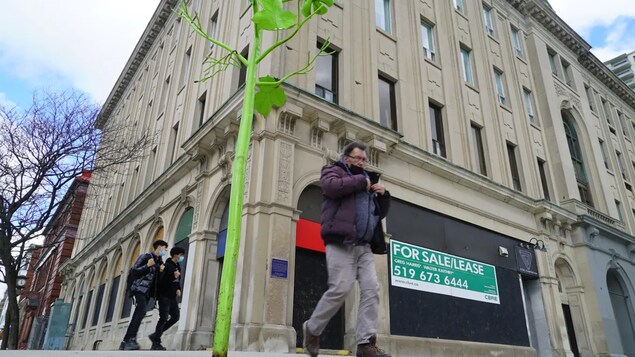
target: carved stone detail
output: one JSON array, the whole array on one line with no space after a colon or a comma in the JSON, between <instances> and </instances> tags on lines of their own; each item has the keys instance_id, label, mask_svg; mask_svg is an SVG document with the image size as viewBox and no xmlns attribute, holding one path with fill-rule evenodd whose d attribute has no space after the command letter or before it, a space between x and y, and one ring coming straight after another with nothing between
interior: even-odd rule
<instances>
[{"instance_id":1,"label":"carved stone detail","mask_svg":"<svg viewBox=\"0 0 635 357\"><path fill-rule=\"evenodd\" d=\"M292 165L293 148L292 144L285 142L281 142L279 146L279 158L277 188L277 201L285 203L290 203L291 189L291 175L293 164Z\"/></svg>"},{"instance_id":2,"label":"carved stone detail","mask_svg":"<svg viewBox=\"0 0 635 357\"><path fill-rule=\"evenodd\" d=\"M248 155L246 161L245 171L244 182L244 192L243 201L247 203L250 185L251 173L252 160L253 150L253 145L250 144L248 151Z\"/></svg>"},{"instance_id":3,"label":"carved stone detail","mask_svg":"<svg viewBox=\"0 0 635 357\"><path fill-rule=\"evenodd\" d=\"M192 226L192 230L193 232L197 230L199 215L203 198L203 183L199 182L197 185L195 204L193 215Z\"/></svg>"}]
</instances>

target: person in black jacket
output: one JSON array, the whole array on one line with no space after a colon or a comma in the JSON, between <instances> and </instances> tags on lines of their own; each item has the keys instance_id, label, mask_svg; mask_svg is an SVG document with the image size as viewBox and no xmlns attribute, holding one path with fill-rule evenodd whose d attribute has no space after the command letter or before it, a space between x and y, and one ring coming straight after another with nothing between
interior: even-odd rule
<instances>
[{"instance_id":1,"label":"person in black jacket","mask_svg":"<svg viewBox=\"0 0 635 357\"><path fill-rule=\"evenodd\" d=\"M157 288L157 296L159 304L159 319L156 326L155 332L148 336L152 342L151 350L167 350L161 344L161 337L164 331L168 329L172 326L179 320L180 314L177 298L181 296L181 287L180 282L181 268L180 264L185 260L185 250L180 247L173 247L170 252L171 258L166 261L164 269L159 278Z\"/></svg>"},{"instance_id":2,"label":"person in black jacket","mask_svg":"<svg viewBox=\"0 0 635 357\"><path fill-rule=\"evenodd\" d=\"M156 286L156 280L165 267L162 261L161 257L167 255L168 243L162 240L153 241L153 251L150 253L144 253L139 256L128 274L132 274L134 279L130 290L136 306L125 336L119 347L120 350L138 350L140 347L136 340L136 336L142 320L146 313L146 306L150 297L155 296Z\"/></svg>"}]
</instances>

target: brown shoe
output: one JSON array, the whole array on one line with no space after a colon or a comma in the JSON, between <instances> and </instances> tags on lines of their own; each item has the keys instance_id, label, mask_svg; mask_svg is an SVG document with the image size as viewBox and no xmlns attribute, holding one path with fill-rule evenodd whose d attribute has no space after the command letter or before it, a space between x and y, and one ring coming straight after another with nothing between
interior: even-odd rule
<instances>
[{"instance_id":1,"label":"brown shoe","mask_svg":"<svg viewBox=\"0 0 635 357\"><path fill-rule=\"evenodd\" d=\"M303 334L303 345L306 354L312 357L317 357L319 352L319 336L315 336L311 334L308 330L308 321L305 321L302 326Z\"/></svg>"},{"instance_id":2,"label":"brown shoe","mask_svg":"<svg viewBox=\"0 0 635 357\"><path fill-rule=\"evenodd\" d=\"M377 347L376 342L376 336L372 336L369 340L369 343L357 345L357 350L356 357L392 357L381 349Z\"/></svg>"}]
</instances>

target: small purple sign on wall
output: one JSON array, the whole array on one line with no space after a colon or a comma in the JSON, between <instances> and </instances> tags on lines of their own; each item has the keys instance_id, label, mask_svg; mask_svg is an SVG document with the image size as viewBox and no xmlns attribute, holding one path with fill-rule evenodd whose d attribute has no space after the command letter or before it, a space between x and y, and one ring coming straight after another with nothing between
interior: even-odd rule
<instances>
[{"instance_id":1,"label":"small purple sign on wall","mask_svg":"<svg viewBox=\"0 0 635 357\"><path fill-rule=\"evenodd\" d=\"M288 275L288 261L280 259L272 258L271 269L271 277L287 279Z\"/></svg>"}]
</instances>

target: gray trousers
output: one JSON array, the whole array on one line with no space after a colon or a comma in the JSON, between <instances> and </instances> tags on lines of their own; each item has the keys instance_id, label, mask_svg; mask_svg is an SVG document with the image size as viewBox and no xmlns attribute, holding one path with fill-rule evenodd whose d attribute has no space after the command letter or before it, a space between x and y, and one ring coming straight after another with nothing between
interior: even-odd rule
<instances>
[{"instance_id":1,"label":"gray trousers","mask_svg":"<svg viewBox=\"0 0 635 357\"><path fill-rule=\"evenodd\" d=\"M352 290L356 279L359 283L360 289L360 297L358 317L356 332L356 339L358 344L368 343L370 337L376 335L379 303L379 293L374 258L369 245L359 246L351 246L340 244L327 244L326 249L326 255L328 275L328 289L322 296L308 322L307 328L311 334L317 336L321 335L330 320L342 306L348 293Z\"/></svg>"}]
</instances>

